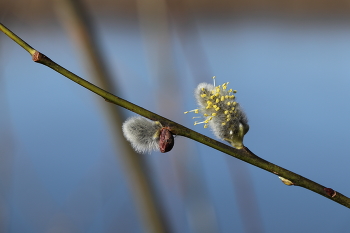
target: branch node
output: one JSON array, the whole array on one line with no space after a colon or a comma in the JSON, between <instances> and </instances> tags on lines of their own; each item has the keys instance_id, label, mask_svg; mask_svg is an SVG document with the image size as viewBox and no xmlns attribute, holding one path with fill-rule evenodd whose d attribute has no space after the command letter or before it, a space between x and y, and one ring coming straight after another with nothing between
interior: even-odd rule
<instances>
[{"instance_id":1,"label":"branch node","mask_svg":"<svg viewBox=\"0 0 350 233\"><path fill-rule=\"evenodd\" d=\"M324 190L328 196L332 197L332 198L336 196L337 193L335 193L337 192L330 188L324 188Z\"/></svg>"},{"instance_id":2,"label":"branch node","mask_svg":"<svg viewBox=\"0 0 350 233\"><path fill-rule=\"evenodd\" d=\"M50 59L48 57L36 50L35 50L34 54L32 56L32 60L35 62L39 63L43 63L44 61L45 60L50 61Z\"/></svg>"},{"instance_id":3,"label":"branch node","mask_svg":"<svg viewBox=\"0 0 350 233\"><path fill-rule=\"evenodd\" d=\"M41 56L40 52L37 51L36 50L32 56L32 60L35 62L38 62L40 59L40 54Z\"/></svg>"},{"instance_id":4,"label":"branch node","mask_svg":"<svg viewBox=\"0 0 350 233\"><path fill-rule=\"evenodd\" d=\"M279 178L285 185L290 186L295 185L293 182L283 177L279 176L278 175Z\"/></svg>"},{"instance_id":5,"label":"branch node","mask_svg":"<svg viewBox=\"0 0 350 233\"><path fill-rule=\"evenodd\" d=\"M113 103L113 102L103 97L106 102Z\"/></svg>"}]
</instances>

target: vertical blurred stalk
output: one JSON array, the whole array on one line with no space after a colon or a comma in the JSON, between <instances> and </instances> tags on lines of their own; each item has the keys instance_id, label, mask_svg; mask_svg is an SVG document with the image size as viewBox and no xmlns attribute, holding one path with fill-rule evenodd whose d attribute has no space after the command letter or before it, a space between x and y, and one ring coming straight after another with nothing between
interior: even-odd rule
<instances>
[{"instance_id":1,"label":"vertical blurred stalk","mask_svg":"<svg viewBox=\"0 0 350 233\"><path fill-rule=\"evenodd\" d=\"M159 204L155 196L155 191L151 182L144 158L133 151L129 143L123 138L121 127L123 122L123 118L120 108L115 107L115 105L107 103L103 101L102 105L112 133L116 152L121 156L124 163L125 171L133 194L143 223L147 232L152 233L161 233L170 232L165 220ZM115 93L117 88L111 88L115 85L112 80L111 76L107 71L103 56L98 48L97 37L85 7L80 0L55 0L60 18L65 27L85 58L86 66L89 70L92 77L98 86L108 91Z\"/></svg>"},{"instance_id":2,"label":"vertical blurred stalk","mask_svg":"<svg viewBox=\"0 0 350 233\"><path fill-rule=\"evenodd\" d=\"M194 19L195 16L189 14L188 9L190 7L188 1L180 0L166 0L168 8L174 23L174 27L179 38L186 60L189 65L190 72L197 83L203 82L203 78L208 79L214 76L211 69L210 64L208 60L205 52L202 47L201 42L197 30Z\"/></svg>"},{"instance_id":3,"label":"vertical blurred stalk","mask_svg":"<svg viewBox=\"0 0 350 233\"><path fill-rule=\"evenodd\" d=\"M9 232L11 223L10 218L10 212L11 214L10 205L11 199L14 179L13 178L13 168L15 153L15 142L14 133L12 128L11 121L8 110L8 105L6 95L6 85L5 81L1 72L0 75L0 141L0 205L0 232ZM5 66L4 57L0 57L0 59L4 62L0 62L0 72L3 71L1 66ZM7 54L0 46L1 54ZM0 39L2 38L0 35Z\"/></svg>"},{"instance_id":4,"label":"vertical blurred stalk","mask_svg":"<svg viewBox=\"0 0 350 233\"><path fill-rule=\"evenodd\" d=\"M163 115L172 119L176 119L183 120L182 97L180 81L181 77L177 74L175 66L173 48L167 3L165 0L137 0L138 13L142 34L144 38L147 55L152 74L156 88L156 98L158 101L159 112ZM170 178L175 173L179 182L175 183L177 187L167 187L167 198L169 195L169 189L177 188L180 194L182 190L182 202L184 210L177 208L177 213L186 212L180 221L186 221L187 224L181 224L184 229L188 223L191 232L210 233L218 232L218 229L214 209L207 194L204 181L200 159L196 153L190 153L190 149L186 145L188 144L184 144L170 152L171 156L165 157L161 160L157 160L157 163L167 164L164 166L160 166L162 174L168 173ZM162 181L163 185L168 185L166 181ZM173 204L171 209L176 209Z\"/></svg>"},{"instance_id":5,"label":"vertical blurred stalk","mask_svg":"<svg viewBox=\"0 0 350 233\"><path fill-rule=\"evenodd\" d=\"M209 62L201 45L201 42L193 18L195 16L190 16L188 12L188 6L184 0L179 0L175 1L171 0L167 0L168 6L176 23L176 27L183 50L190 68L190 70L197 83L202 82L203 76L214 76L210 68ZM246 233L264 232L262 220L260 215L252 181L247 165L231 158L226 156L226 159L236 195L236 201L238 205L243 227Z\"/></svg>"},{"instance_id":6,"label":"vertical blurred stalk","mask_svg":"<svg viewBox=\"0 0 350 233\"><path fill-rule=\"evenodd\" d=\"M231 160L233 159L228 157L226 159L235 189L236 197L244 232L249 233L257 233L255 232L263 233L264 229L262 220L258 206L258 204L255 193L252 183L251 175L246 164L240 161L236 160Z\"/></svg>"}]
</instances>

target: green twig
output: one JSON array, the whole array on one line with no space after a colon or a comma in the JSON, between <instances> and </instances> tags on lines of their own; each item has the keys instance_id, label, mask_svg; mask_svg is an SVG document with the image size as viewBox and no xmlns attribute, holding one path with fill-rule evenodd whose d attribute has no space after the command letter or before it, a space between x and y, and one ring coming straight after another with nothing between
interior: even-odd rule
<instances>
[{"instance_id":1,"label":"green twig","mask_svg":"<svg viewBox=\"0 0 350 233\"><path fill-rule=\"evenodd\" d=\"M120 106L152 120L159 121L164 126L170 128L173 134L180 135L194 140L230 155L279 176L289 180L293 185L303 187L321 195L346 207L350 208L350 198L349 198L334 190L323 186L302 176L271 163L257 156L246 147L240 149L236 149L213 139L198 133L168 119L147 110L143 108L116 96L106 91L83 79L62 67L44 55L34 49L8 29L0 23L0 30L2 31L31 54L34 61L47 66L60 73L73 81L97 94L102 97L107 101Z\"/></svg>"}]
</instances>

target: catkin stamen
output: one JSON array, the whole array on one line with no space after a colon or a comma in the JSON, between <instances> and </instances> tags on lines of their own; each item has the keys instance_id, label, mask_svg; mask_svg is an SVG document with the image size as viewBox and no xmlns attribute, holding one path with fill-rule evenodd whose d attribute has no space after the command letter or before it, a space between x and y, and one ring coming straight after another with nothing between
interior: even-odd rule
<instances>
[{"instance_id":1,"label":"catkin stamen","mask_svg":"<svg viewBox=\"0 0 350 233\"><path fill-rule=\"evenodd\" d=\"M199 109L196 109L192 110L184 112L184 114L186 114L190 112L195 112L197 115L199 113Z\"/></svg>"}]
</instances>

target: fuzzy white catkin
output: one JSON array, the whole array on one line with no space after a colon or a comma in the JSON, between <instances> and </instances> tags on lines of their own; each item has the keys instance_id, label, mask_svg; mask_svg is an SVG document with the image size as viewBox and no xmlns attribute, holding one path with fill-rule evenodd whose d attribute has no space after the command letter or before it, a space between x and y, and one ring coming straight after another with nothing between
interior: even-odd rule
<instances>
[{"instance_id":1,"label":"fuzzy white catkin","mask_svg":"<svg viewBox=\"0 0 350 233\"><path fill-rule=\"evenodd\" d=\"M160 123L155 121L152 121L140 116L135 116L137 117L132 117L127 119L124 123L122 127L123 132L125 137L131 144L135 151L141 153L145 153L150 152L153 150L159 150L159 132L162 127Z\"/></svg>"}]
</instances>

